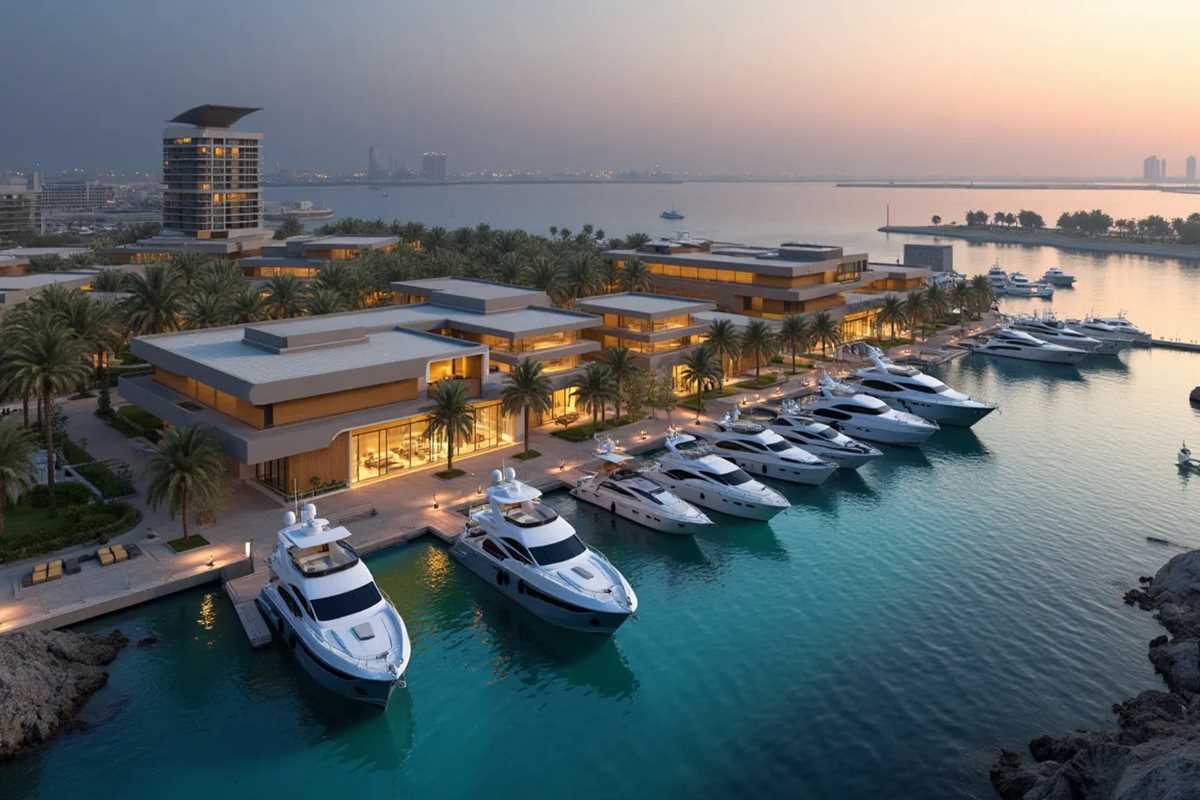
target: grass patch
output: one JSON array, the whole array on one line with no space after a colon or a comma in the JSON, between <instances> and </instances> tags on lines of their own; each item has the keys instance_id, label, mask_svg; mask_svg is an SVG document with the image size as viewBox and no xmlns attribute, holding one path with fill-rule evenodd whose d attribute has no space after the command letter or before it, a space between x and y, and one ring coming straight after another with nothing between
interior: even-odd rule
<instances>
[{"instance_id":1,"label":"grass patch","mask_svg":"<svg viewBox=\"0 0 1200 800\"><path fill-rule=\"evenodd\" d=\"M156 430L162 428L163 424L162 420L139 407L132 405L128 405L122 407L116 411L118 415L139 426L148 430Z\"/></svg>"},{"instance_id":2,"label":"grass patch","mask_svg":"<svg viewBox=\"0 0 1200 800\"><path fill-rule=\"evenodd\" d=\"M186 537L181 537L174 539L167 540L166 544L176 553L179 553L205 546L209 544L208 540L198 534L193 534Z\"/></svg>"},{"instance_id":3,"label":"grass patch","mask_svg":"<svg viewBox=\"0 0 1200 800\"><path fill-rule=\"evenodd\" d=\"M135 487L131 481L113 471L108 465L101 462L92 462L75 467L76 471L95 486L101 493L106 500L131 495L136 493Z\"/></svg>"},{"instance_id":4,"label":"grass patch","mask_svg":"<svg viewBox=\"0 0 1200 800\"><path fill-rule=\"evenodd\" d=\"M163 427L163 421L141 408L134 406L124 406L112 412L103 413L97 409L96 413L104 419L113 427L129 438L143 437L153 442L158 441L159 435L158 431Z\"/></svg>"},{"instance_id":5,"label":"grass patch","mask_svg":"<svg viewBox=\"0 0 1200 800\"><path fill-rule=\"evenodd\" d=\"M513 458L524 461L534 459L539 457L543 454L536 450L531 449L527 452L521 452L514 455Z\"/></svg>"},{"instance_id":6,"label":"grass patch","mask_svg":"<svg viewBox=\"0 0 1200 800\"><path fill-rule=\"evenodd\" d=\"M436 472L433 474L440 479L449 480L460 477L466 474L464 470L457 468L453 468L453 469Z\"/></svg>"},{"instance_id":7,"label":"grass patch","mask_svg":"<svg viewBox=\"0 0 1200 800\"><path fill-rule=\"evenodd\" d=\"M775 385L779 382L778 376L774 373L768 373L757 378L741 381L734 384L734 386L743 389L757 390L771 387Z\"/></svg>"},{"instance_id":8,"label":"grass patch","mask_svg":"<svg viewBox=\"0 0 1200 800\"><path fill-rule=\"evenodd\" d=\"M56 491L58 507L54 512L40 502L49 498L33 498L31 493L4 513L6 531L0 538L0 563L22 559L98 540L103 541L133 528L141 519L140 511L127 504L119 502L105 503L78 501L80 495L66 491ZM61 484L58 489L65 490L69 485L82 490L87 498L91 499L91 492L79 484Z\"/></svg>"},{"instance_id":9,"label":"grass patch","mask_svg":"<svg viewBox=\"0 0 1200 800\"><path fill-rule=\"evenodd\" d=\"M92 463L94 459L86 450L75 443L70 438L63 436L60 445L60 449L66 464L71 465Z\"/></svg>"},{"instance_id":10,"label":"grass patch","mask_svg":"<svg viewBox=\"0 0 1200 800\"><path fill-rule=\"evenodd\" d=\"M611 419L598 424L593 421L580 425L569 427L562 430L553 431L551 435L570 442L581 442L591 439L595 433L613 429L635 423L645 418L644 416L636 416L627 415L617 419Z\"/></svg>"}]
</instances>

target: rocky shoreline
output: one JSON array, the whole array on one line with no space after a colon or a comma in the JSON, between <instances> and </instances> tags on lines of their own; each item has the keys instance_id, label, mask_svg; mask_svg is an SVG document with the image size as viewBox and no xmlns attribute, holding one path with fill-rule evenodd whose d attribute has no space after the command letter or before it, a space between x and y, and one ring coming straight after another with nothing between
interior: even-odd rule
<instances>
[{"instance_id":1,"label":"rocky shoreline","mask_svg":"<svg viewBox=\"0 0 1200 800\"><path fill-rule=\"evenodd\" d=\"M1014 752L1002 750L989 773L994 790L1005 800L1177 800L1200 797L1200 550L1176 555L1151 578L1140 578L1143 587L1126 592L1125 602L1153 612L1169 633L1150 641L1149 658L1167 685L1167 691L1147 691L1112 707L1119 723L1116 731L1077 731L1060 737L1040 736L1028 743L1031 762Z\"/></svg>"},{"instance_id":2,"label":"rocky shoreline","mask_svg":"<svg viewBox=\"0 0 1200 800\"><path fill-rule=\"evenodd\" d=\"M106 636L68 631L46 631L42 632L20 632L0 637L0 760L14 757L25 749L48 740L71 722L85 701L108 681L108 673L102 668L113 660L128 641L118 630Z\"/></svg>"}]
</instances>

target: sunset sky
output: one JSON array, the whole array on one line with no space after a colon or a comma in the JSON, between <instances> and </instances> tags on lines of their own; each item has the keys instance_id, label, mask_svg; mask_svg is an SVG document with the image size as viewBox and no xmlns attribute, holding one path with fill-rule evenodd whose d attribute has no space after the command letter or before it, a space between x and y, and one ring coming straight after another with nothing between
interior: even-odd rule
<instances>
[{"instance_id":1,"label":"sunset sky","mask_svg":"<svg viewBox=\"0 0 1200 800\"><path fill-rule=\"evenodd\" d=\"M792 173L857 176L1133 176L1150 152L1167 158L1169 175L1179 175L1187 153L1200 153L1200 109L1195 84L1200 58L1200 2L920 2L802 3L797 0L544 2L539 0L407 2L207 0L182 9L174 2L127 0L99 3L0 0L6 7L0 32L6 79L0 82L0 167L155 167L161 122L185 108L207 102L263 106L242 125L267 133L267 162L345 170L365 166L367 146L375 144L383 157L415 167L423 150L446 150L452 170L487 168L663 168L704 172Z\"/></svg>"}]
</instances>

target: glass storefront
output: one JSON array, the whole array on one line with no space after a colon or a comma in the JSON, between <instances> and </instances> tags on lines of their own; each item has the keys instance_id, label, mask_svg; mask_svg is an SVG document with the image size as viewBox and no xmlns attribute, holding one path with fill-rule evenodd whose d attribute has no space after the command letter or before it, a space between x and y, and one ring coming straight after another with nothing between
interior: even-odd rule
<instances>
[{"instance_id":1,"label":"glass storefront","mask_svg":"<svg viewBox=\"0 0 1200 800\"><path fill-rule=\"evenodd\" d=\"M355 484L401 473L435 464L444 463L446 458L446 442L444 434L430 437L427 417L419 417L398 422L381 429L350 434L351 483ZM459 440L454 449L456 458L475 454L513 443L514 438L511 418L503 416L499 402L475 406L475 424L472 434Z\"/></svg>"}]
</instances>

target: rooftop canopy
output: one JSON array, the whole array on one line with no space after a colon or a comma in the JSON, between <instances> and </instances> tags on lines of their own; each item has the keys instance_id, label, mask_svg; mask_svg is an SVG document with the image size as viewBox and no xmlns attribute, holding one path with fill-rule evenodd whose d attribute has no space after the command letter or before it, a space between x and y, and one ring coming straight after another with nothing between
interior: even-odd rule
<instances>
[{"instance_id":1,"label":"rooftop canopy","mask_svg":"<svg viewBox=\"0 0 1200 800\"><path fill-rule=\"evenodd\" d=\"M170 122L175 123L188 124L204 128L228 128L245 116L261 109L255 108L205 104L190 109L176 116Z\"/></svg>"}]
</instances>

